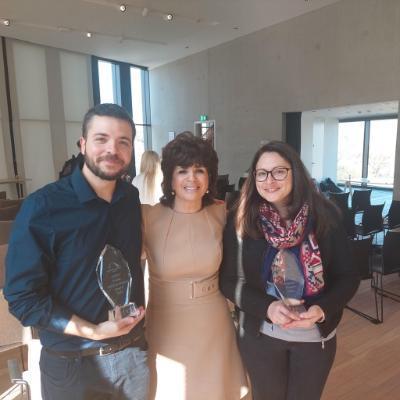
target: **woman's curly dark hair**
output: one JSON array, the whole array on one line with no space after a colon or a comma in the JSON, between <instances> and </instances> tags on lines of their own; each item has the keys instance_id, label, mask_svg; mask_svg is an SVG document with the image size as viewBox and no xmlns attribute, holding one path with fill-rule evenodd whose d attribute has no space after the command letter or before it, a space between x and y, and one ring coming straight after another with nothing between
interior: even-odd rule
<instances>
[{"instance_id":1,"label":"woman's curly dark hair","mask_svg":"<svg viewBox=\"0 0 400 400\"><path fill-rule=\"evenodd\" d=\"M163 174L163 180L162 184L163 196L159 201L166 206L173 207L174 197L172 187L172 178L175 167L203 166L207 169L209 181L208 192L203 196L202 203L203 207L214 203L216 188L216 183L218 171L218 157L210 142L199 137L194 136L191 132L185 132L181 133L164 147L162 151L162 156L161 167Z\"/></svg>"}]
</instances>

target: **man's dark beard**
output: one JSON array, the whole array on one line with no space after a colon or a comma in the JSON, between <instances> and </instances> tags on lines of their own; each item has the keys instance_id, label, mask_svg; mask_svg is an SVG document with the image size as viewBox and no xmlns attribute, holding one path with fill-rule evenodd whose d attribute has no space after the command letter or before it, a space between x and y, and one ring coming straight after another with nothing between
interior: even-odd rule
<instances>
[{"instance_id":1,"label":"man's dark beard","mask_svg":"<svg viewBox=\"0 0 400 400\"><path fill-rule=\"evenodd\" d=\"M85 153L84 158L85 163L88 168L93 174L101 179L109 181L113 181L118 179L122 177L127 171L129 166L127 166L120 171L114 174L107 174L102 171L91 159L87 157L87 153L86 155ZM108 157L112 158L112 155Z\"/></svg>"}]
</instances>

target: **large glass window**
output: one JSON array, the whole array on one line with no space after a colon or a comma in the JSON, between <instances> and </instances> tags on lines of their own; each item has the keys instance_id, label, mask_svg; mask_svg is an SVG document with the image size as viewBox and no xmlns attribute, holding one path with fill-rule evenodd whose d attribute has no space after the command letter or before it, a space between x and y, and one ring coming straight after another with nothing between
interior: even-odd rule
<instances>
[{"instance_id":1,"label":"large glass window","mask_svg":"<svg viewBox=\"0 0 400 400\"><path fill-rule=\"evenodd\" d=\"M99 60L98 65L99 84L100 94L100 103L115 103L119 104L120 102L117 96L117 86L118 84L117 79L117 75L116 71L118 67L114 64L110 62Z\"/></svg>"},{"instance_id":2,"label":"large glass window","mask_svg":"<svg viewBox=\"0 0 400 400\"><path fill-rule=\"evenodd\" d=\"M368 179L369 183L384 186L392 186L394 181L394 175L395 155L397 131L397 119L388 119L384 120L371 120L370 125L369 152L368 163Z\"/></svg>"},{"instance_id":3,"label":"large glass window","mask_svg":"<svg viewBox=\"0 0 400 400\"><path fill-rule=\"evenodd\" d=\"M354 122L344 122L339 124L338 143L337 179L342 181L353 180L360 180L362 176L363 142L364 144L364 121L358 121Z\"/></svg>"},{"instance_id":4,"label":"large glass window","mask_svg":"<svg viewBox=\"0 0 400 400\"><path fill-rule=\"evenodd\" d=\"M142 93L145 86L143 70L132 66L130 69L131 90L132 106L132 113L136 128L136 134L134 146L135 146L135 163L137 167L139 171L141 157L146 148L145 141L147 129L149 126L147 123L146 110Z\"/></svg>"},{"instance_id":5,"label":"large glass window","mask_svg":"<svg viewBox=\"0 0 400 400\"><path fill-rule=\"evenodd\" d=\"M142 154L146 148L151 148L151 131L149 97L148 72L146 68L136 66L111 60L100 59L92 56L93 85L94 99L95 104L102 103L115 103L120 105L128 111L134 120L136 127L136 135L134 143L134 157L132 161L132 166L130 170L130 175L134 176L138 171Z\"/></svg>"},{"instance_id":6,"label":"large glass window","mask_svg":"<svg viewBox=\"0 0 400 400\"><path fill-rule=\"evenodd\" d=\"M397 132L397 118L376 118L374 119L366 119L355 121L343 121L339 123L337 177L339 181L345 181L350 180L356 183L362 183L366 182L370 185L393 187L395 155Z\"/></svg>"}]
</instances>

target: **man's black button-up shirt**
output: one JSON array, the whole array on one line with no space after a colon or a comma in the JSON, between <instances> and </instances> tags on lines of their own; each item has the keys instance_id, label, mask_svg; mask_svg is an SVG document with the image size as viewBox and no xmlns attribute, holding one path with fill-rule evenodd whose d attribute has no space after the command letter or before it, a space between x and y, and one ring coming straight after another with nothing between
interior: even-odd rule
<instances>
[{"instance_id":1,"label":"man's black button-up shirt","mask_svg":"<svg viewBox=\"0 0 400 400\"><path fill-rule=\"evenodd\" d=\"M6 262L6 282L4 294L9 304L10 312L20 320L24 326L33 326L39 329L39 335L43 345L58 350L77 350L89 347L97 347L107 343L112 343L113 339L99 342L62 334L72 314L96 324L108 320L108 311L111 307L99 287L96 272L96 267L99 256L106 243L121 250L130 267L132 276L132 286L131 299L138 305L144 305L143 275L140 265L141 241L141 218L138 191L131 185L118 181L110 204L98 197L77 167L72 175L50 184L35 192L25 200L13 226ZM144 334L141 323L132 332L135 336Z\"/></svg>"}]
</instances>

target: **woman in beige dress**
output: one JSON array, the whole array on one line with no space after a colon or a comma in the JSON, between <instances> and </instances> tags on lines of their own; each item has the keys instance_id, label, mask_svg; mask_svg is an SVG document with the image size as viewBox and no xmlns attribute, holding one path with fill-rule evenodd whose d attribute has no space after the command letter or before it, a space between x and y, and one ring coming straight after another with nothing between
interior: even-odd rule
<instances>
[{"instance_id":1,"label":"woman in beige dress","mask_svg":"<svg viewBox=\"0 0 400 400\"><path fill-rule=\"evenodd\" d=\"M150 289L146 320L150 365L152 372L151 399L180 400L234 400L244 398L248 391L247 382L236 343L234 328L226 302L218 288L218 271L222 254L222 233L225 222L225 205L215 202L213 197L217 173L217 155L209 143L188 133L182 133L165 147L162 154L163 186L164 195L159 205L143 207L144 240L150 275Z\"/></svg>"}]
</instances>

